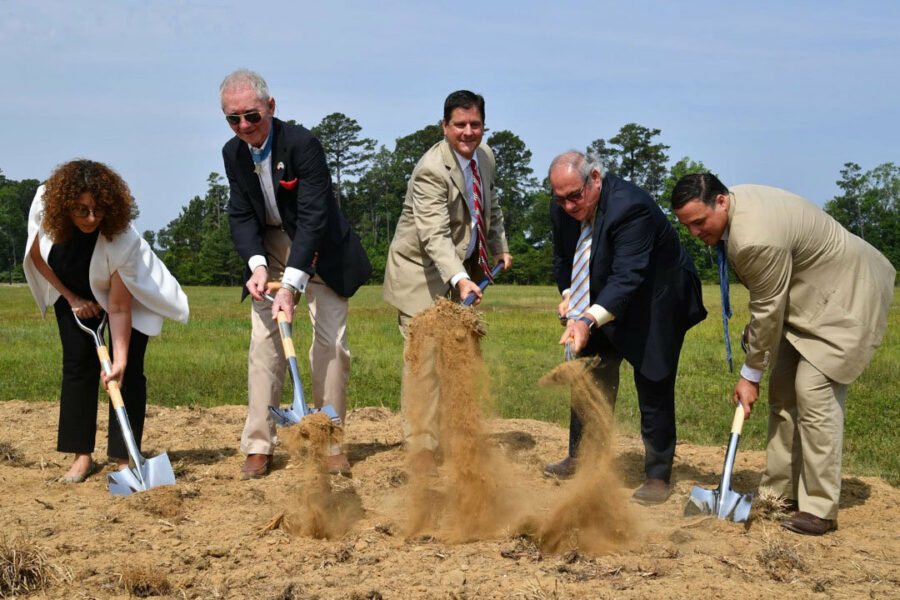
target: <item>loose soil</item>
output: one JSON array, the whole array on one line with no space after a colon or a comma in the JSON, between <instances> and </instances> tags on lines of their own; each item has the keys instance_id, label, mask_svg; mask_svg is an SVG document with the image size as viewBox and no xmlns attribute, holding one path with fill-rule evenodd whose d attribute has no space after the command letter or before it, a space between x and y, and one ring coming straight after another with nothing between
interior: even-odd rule
<instances>
[{"instance_id":1,"label":"loose soil","mask_svg":"<svg viewBox=\"0 0 900 600\"><path fill-rule=\"evenodd\" d=\"M438 478L410 475L401 441L401 416L376 406L349 412L344 430L334 430L323 414L283 431L271 473L263 479L243 481L237 476L244 457L237 451L246 408L148 407L143 453L149 457L168 450L178 484L111 499L105 477L111 465L76 486L56 483L73 458L55 452L57 404L0 401L0 572L15 575L6 556L35 556L47 584L30 598L127 598L131 597L305 599L415 599L724 598L900 598L900 492L878 478L844 476L838 531L820 538L793 535L757 509L746 525L683 514L692 486L717 487L725 449L677 444L673 495L661 506L645 507L627 502L632 490L642 483L643 447L638 436L610 433L612 422L601 391L587 386L579 397L581 362L564 363L545 377L544 383L573 385L573 397L599 435L583 441L595 458L569 482L543 478L542 466L565 456L568 431L556 425L528 420L485 419L464 389L483 391L483 371L471 363L452 365L471 376L453 379L458 393L450 400L465 410L442 414L442 447L446 447ZM736 491L755 491L764 463L763 452L738 451L733 482ZM353 476L328 475L322 464L329 445L342 435ZM462 329L450 327L440 343L477 349L477 321ZM98 418L98 459L105 449L106 409ZM0 577L0 597L13 596Z\"/></svg>"}]
</instances>

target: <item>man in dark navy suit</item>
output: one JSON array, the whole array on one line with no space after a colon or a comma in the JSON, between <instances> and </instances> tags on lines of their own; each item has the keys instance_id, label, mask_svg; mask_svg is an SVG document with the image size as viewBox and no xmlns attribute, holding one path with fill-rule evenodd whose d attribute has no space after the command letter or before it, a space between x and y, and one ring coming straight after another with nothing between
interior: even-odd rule
<instances>
[{"instance_id":1,"label":"man in dark navy suit","mask_svg":"<svg viewBox=\"0 0 900 600\"><path fill-rule=\"evenodd\" d=\"M346 336L348 299L369 277L372 267L357 235L352 231L333 194L331 178L321 144L307 129L274 118L275 103L263 78L250 70L238 70L227 76L220 86L220 100L225 117L235 135L223 148L223 159L231 190L228 211L232 240L245 263L243 296L252 295L253 303L248 373L249 408L240 448L248 456L241 470L242 478L257 478L267 473L276 440L275 426L267 408L279 405L285 374L285 360L275 317L282 310L291 321L299 295L306 294L314 334L309 356L314 405L331 404L343 421L346 409L346 389L351 362ZM339 445L330 449L327 459L330 472L349 472L349 464ZM271 307L263 298L269 280L281 282Z\"/></svg>"},{"instance_id":2,"label":"man in dark navy suit","mask_svg":"<svg viewBox=\"0 0 900 600\"><path fill-rule=\"evenodd\" d=\"M624 357L633 367L641 417L641 431L645 449L645 483L635 491L632 500L644 504L658 504L668 499L676 439L674 404L674 389L680 351L687 329L705 318L700 282L692 261L680 244L676 232L654 200L638 187L604 171L603 164L574 150L558 156L550 165L549 179L552 192L551 217L554 239L554 274L563 297L557 311L567 324L559 343L570 343L578 355L600 357L592 375L614 403L619 383L619 367ZM569 454L563 461L545 467L547 476L567 477L573 474L579 460L591 460L577 455L583 422L573 408L571 417Z\"/></svg>"}]
</instances>

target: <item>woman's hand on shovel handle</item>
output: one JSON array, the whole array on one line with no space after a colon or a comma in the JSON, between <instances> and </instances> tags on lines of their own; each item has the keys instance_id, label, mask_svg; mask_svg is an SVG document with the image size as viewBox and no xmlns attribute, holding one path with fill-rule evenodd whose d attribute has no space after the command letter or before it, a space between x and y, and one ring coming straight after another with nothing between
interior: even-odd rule
<instances>
[{"instance_id":1,"label":"woman's hand on shovel handle","mask_svg":"<svg viewBox=\"0 0 900 600\"><path fill-rule=\"evenodd\" d=\"M735 404L740 403L744 408L745 418L749 418L753 404L757 401L759 394L759 383L750 381L741 377L735 386L733 399Z\"/></svg>"},{"instance_id":2,"label":"woman's hand on shovel handle","mask_svg":"<svg viewBox=\"0 0 900 600\"><path fill-rule=\"evenodd\" d=\"M98 304L75 295L73 300L70 301L70 305L74 314L80 319L94 318L99 316L101 308Z\"/></svg>"}]
</instances>

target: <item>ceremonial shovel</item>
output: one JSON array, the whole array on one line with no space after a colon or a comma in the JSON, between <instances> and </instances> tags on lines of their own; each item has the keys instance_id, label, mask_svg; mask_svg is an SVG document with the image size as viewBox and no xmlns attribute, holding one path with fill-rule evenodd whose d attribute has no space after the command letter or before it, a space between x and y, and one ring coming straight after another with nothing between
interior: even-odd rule
<instances>
[{"instance_id":1,"label":"ceremonial shovel","mask_svg":"<svg viewBox=\"0 0 900 600\"><path fill-rule=\"evenodd\" d=\"M327 415L336 425L341 425L341 419L332 405L324 405L321 409L311 408L307 406L304 395L302 382L299 372L298 363L293 345L291 324L283 311L279 311L277 315L279 330L285 355L288 361L293 387L293 401L290 408L268 407L277 425L288 426L299 423L306 416L320 411ZM268 282L268 289L278 289L280 286L279 282ZM265 292L264 297L271 302L275 302L273 297Z\"/></svg>"},{"instance_id":2,"label":"ceremonial shovel","mask_svg":"<svg viewBox=\"0 0 900 600\"><path fill-rule=\"evenodd\" d=\"M107 388L122 435L126 445L129 458L128 467L106 475L111 496L127 496L133 493L164 485L172 485L176 484L174 472L166 452L151 458L145 458L140 454L131 428L117 381L113 379L108 382ZM73 312L73 317L80 328L93 337L103 371L107 374L111 373L111 363L108 350L103 341L103 331L107 323L107 315L105 311L96 332L83 324Z\"/></svg>"},{"instance_id":3,"label":"ceremonial shovel","mask_svg":"<svg viewBox=\"0 0 900 600\"><path fill-rule=\"evenodd\" d=\"M738 404L736 408L721 478L719 488L715 490L708 490L697 486L693 487L689 501L684 512L685 516L692 516L700 514L709 514L714 515L719 519L725 519L737 522L746 522L749 516L753 493L741 494L731 489L731 479L736 451L744 420L744 410L742 405Z\"/></svg>"}]
</instances>

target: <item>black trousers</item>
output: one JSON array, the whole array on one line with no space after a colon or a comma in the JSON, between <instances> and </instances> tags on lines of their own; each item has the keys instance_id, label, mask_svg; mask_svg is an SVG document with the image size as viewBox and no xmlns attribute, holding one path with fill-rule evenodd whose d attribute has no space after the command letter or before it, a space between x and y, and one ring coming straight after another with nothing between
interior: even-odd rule
<instances>
[{"instance_id":1,"label":"black trousers","mask_svg":"<svg viewBox=\"0 0 900 600\"><path fill-rule=\"evenodd\" d=\"M645 449L645 477L670 481L676 442L676 430L674 403L677 362L671 374L663 380L652 381L642 376L635 368L634 379L641 416L641 434ZM602 332L593 332L587 345L582 351L581 356L596 356L601 359L593 371L595 380L614 407L619 385L619 369L623 358ZM573 407L571 411L570 424L569 455L575 458L582 434L583 422ZM683 340L679 341L679 354Z\"/></svg>"},{"instance_id":2,"label":"black trousers","mask_svg":"<svg viewBox=\"0 0 900 600\"><path fill-rule=\"evenodd\" d=\"M63 353L62 362L63 369L58 431L57 451L67 453L93 453L95 444L98 391L100 387L100 364L93 338L79 328L72 314L71 307L65 299L61 297L54 305ZM121 384L124 403L136 442L140 449L146 405L146 382L143 365L148 336L132 328L128 354L127 366ZM127 450L114 412L110 401L107 454L112 458L128 459ZM87 326L95 330L99 325L100 320L95 318L81 321ZM114 353L111 344L107 344L112 358Z\"/></svg>"}]
</instances>

